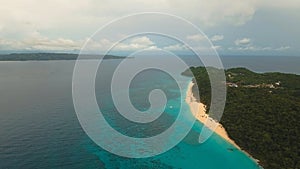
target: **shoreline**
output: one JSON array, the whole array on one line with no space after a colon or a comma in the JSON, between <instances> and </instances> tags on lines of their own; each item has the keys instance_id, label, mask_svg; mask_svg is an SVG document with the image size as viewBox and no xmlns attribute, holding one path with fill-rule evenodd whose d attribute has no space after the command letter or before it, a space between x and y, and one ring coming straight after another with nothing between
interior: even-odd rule
<instances>
[{"instance_id":1,"label":"shoreline","mask_svg":"<svg viewBox=\"0 0 300 169\"><path fill-rule=\"evenodd\" d=\"M192 88L194 84L192 81L191 81L188 86L188 88L186 94L186 98L185 100L186 102L189 106L192 113L194 117L204 125L210 129L221 137L229 143L235 147L239 150L243 152L249 157L259 164L259 160L252 157L249 153L245 151L239 146L234 142L234 140L229 137L225 128L218 122L217 122L207 114L206 113L206 107L203 103L199 102L198 103L193 95ZM209 121L209 123L205 123L208 121ZM212 129L216 128L215 129L215 130Z\"/></svg>"}]
</instances>

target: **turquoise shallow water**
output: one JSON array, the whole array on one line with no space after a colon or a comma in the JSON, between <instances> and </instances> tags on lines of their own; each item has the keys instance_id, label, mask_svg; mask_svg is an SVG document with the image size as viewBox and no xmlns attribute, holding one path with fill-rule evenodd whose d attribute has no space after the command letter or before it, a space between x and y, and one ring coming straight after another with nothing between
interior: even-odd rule
<instances>
[{"instance_id":1,"label":"turquoise shallow water","mask_svg":"<svg viewBox=\"0 0 300 169\"><path fill-rule=\"evenodd\" d=\"M73 107L71 89L74 61L54 61L52 62L4 62L0 63L1 94L0 99L0 168L91 168L163 168L175 168L198 169L202 168L215 169L221 168L240 169L253 169L258 168L257 164L243 153L232 146L217 135L213 135L205 144L198 144L197 140L202 127L202 123L196 122L189 134L176 146L167 152L151 158L135 159L125 158L109 153L98 146L85 134L80 125ZM110 80L102 80L110 77L110 69L119 61L105 61L105 73L98 77L96 83L96 93L99 104L107 120L119 131L127 135L138 137L157 134L172 125L178 114L178 110L182 102L182 108L187 115L186 123L193 118L188 106L184 100L185 96L180 96L177 86L171 78L165 74L153 71L146 72L142 75L137 77L131 87L132 101L135 107L142 110L149 106L147 92L157 87L161 88L166 92L168 100L164 115L157 121L148 125L143 125L131 123L118 116L109 96L108 86ZM180 83L187 87L191 79L177 75L181 78Z\"/></svg>"}]
</instances>

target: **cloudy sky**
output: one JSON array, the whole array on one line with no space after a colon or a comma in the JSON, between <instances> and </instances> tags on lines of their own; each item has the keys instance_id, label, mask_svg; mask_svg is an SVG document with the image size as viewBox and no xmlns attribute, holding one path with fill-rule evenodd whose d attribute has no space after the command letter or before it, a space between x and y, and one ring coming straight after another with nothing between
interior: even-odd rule
<instances>
[{"instance_id":1,"label":"cloudy sky","mask_svg":"<svg viewBox=\"0 0 300 169\"><path fill-rule=\"evenodd\" d=\"M15 51L43 51L78 52L87 39L98 29L109 22L120 17L140 12L164 12L182 17L190 21L201 29L211 41L214 47L220 54L227 55L235 54L254 55L298 55L300 51L300 0L185 0L126 0L122 1L112 0L80 0L76 1L72 0L0 0L1 4L0 9L1 13L0 18L0 52ZM125 51L148 48L152 49L161 48L166 50L175 51L186 50L181 44L171 43L164 43L162 39L149 36L139 36L131 39L118 45L116 50ZM111 46L113 42L108 38L96 40L94 47L100 49L105 46ZM203 37L186 33L189 35L185 38L192 40L199 41ZM117 36L119 32L112 32ZM133 25L136 23L128 23Z\"/></svg>"}]
</instances>

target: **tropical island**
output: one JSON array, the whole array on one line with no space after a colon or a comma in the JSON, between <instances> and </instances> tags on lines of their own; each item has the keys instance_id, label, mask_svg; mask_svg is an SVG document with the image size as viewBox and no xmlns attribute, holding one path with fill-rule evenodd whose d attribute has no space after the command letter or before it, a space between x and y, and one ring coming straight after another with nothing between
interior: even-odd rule
<instances>
[{"instance_id":1,"label":"tropical island","mask_svg":"<svg viewBox=\"0 0 300 169\"><path fill-rule=\"evenodd\" d=\"M78 54L66 53L12 53L10 54L1 54L0 57L0 61L40 61L59 60L77 60L77 59L79 55ZM126 57L110 55L101 55L83 54L85 55L81 56L81 59L90 59L88 60L95 59L122 59L126 58Z\"/></svg>"},{"instance_id":2,"label":"tropical island","mask_svg":"<svg viewBox=\"0 0 300 169\"><path fill-rule=\"evenodd\" d=\"M300 136L300 113L300 75L279 73L278 72L270 73L256 73L244 68L232 68L225 70L227 91L227 96L225 109L223 115L215 132L232 144L250 154L253 158L258 159L261 166L266 169L300 168L300 144L299 140ZM199 109L199 114L193 114L200 122L208 118L215 119L213 114L207 115L210 105L211 91L209 77L206 69L212 69L212 72L224 71L220 69L200 67L192 67L181 74L187 76L194 76L193 82L199 86L194 85L190 88L194 94L199 90L199 96L193 95L194 99L201 105Z\"/></svg>"}]
</instances>

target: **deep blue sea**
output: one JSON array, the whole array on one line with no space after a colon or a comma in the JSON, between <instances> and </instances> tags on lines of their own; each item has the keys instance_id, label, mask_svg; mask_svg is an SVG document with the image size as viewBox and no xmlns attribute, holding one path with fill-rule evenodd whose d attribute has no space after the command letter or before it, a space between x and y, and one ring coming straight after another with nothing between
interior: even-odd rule
<instances>
[{"instance_id":1,"label":"deep blue sea","mask_svg":"<svg viewBox=\"0 0 300 169\"><path fill-rule=\"evenodd\" d=\"M154 157L138 159L133 159L122 157L109 153L98 146L85 134L78 121L72 102L72 74L75 61L25 61L23 62L0 62L0 169L13 169L17 168L26 169L40 168L44 169L61 168L71 169L76 168L94 169L101 168L113 169L122 168L173 168L196 169L204 168L209 169L254 169L258 168L257 164L245 154L232 146L217 135L213 135L205 144L200 144L196 141L203 125L196 122L189 134L177 146L166 152ZM168 101L164 114L156 121L150 125L139 125L128 122L118 115L115 108L111 103L106 77L110 77L110 71L120 60L105 60L103 75L96 78L96 96L105 117L119 131L133 137L143 137L132 131L140 130L147 135L156 135L171 125L174 121L178 112L178 106L182 103L182 109L191 114L188 106L178 91L176 86L168 75L154 70L145 71L143 75L135 77L136 85L131 85L132 101L135 107L142 110L150 106L147 100L149 91L158 87L163 89L167 95ZM267 71L277 71L299 73L299 58L295 57L288 61L283 57L263 63L255 60L229 57L223 61L226 67L244 66L260 72ZM182 76L180 83L188 85L191 79Z\"/></svg>"}]
</instances>

